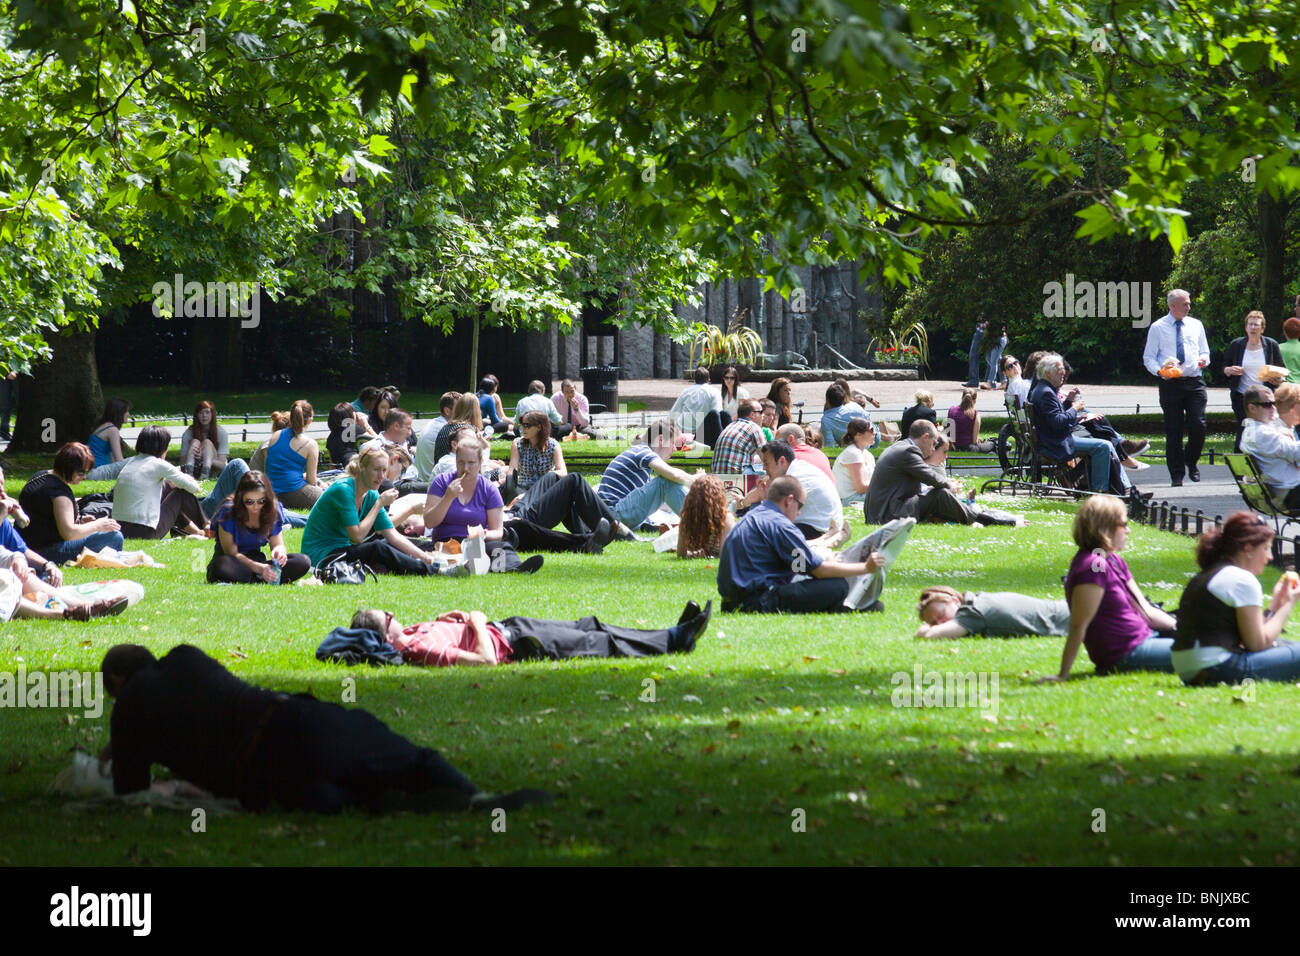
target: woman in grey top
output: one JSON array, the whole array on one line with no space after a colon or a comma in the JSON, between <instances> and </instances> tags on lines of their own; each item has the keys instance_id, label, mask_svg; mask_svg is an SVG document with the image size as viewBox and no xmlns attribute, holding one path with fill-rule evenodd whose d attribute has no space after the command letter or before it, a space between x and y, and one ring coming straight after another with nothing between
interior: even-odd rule
<instances>
[{"instance_id":1,"label":"woman in grey top","mask_svg":"<svg viewBox=\"0 0 1300 956\"><path fill-rule=\"evenodd\" d=\"M1049 636L1065 636L1069 631L1070 613L1066 600L1035 598L1013 592L960 592L948 586L930 586L921 591L918 613L922 622L914 636L922 638L960 638L972 634L1003 637L1026 635Z\"/></svg>"}]
</instances>

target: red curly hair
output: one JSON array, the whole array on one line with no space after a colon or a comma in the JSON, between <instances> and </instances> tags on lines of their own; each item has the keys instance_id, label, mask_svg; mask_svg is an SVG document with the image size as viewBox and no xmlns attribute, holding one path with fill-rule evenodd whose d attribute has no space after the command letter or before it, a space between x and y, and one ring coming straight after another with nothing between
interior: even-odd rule
<instances>
[{"instance_id":1,"label":"red curly hair","mask_svg":"<svg viewBox=\"0 0 1300 956\"><path fill-rule=\"evenodd\" d=\"M701 475L694 480L686 496L681 513L677 551L679 557L715 557L720 555L723 539L726 533L726 494L721 481L713 475Z\"/></svg>"}]
</instances>

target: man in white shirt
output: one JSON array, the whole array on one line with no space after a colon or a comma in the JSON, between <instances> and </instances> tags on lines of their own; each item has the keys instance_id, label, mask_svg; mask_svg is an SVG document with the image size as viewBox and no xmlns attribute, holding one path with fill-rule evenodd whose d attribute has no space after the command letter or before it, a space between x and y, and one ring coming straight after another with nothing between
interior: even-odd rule
<instances>
[{"instance_id":1,"label":"man in white shirt","mask_svg":"<svg viewBox=\"0 0 1300 956\"><path fill-rule=\"evenodd\" d=\"M361 451L373 448L377 450L384 450L385 446L391 444L405 447L413 427L413 419L409 413L401 409L393 409L388 412L385 422L385 430L378 436L364 443L361 447Z\"/></svg>"},{"instance_id":2,"label":"man in white shirt","mask_svg":"<svg viewBox=\"0 0 1300 956\"><path fill-rule=\"evenodd\" d=\"M606 435L591 425L589 404L585 395L577 392L574 383L566 378L561 384L561 391L552 396L552 402L564 423L571 426L573 432L584 435L595 440L604 440Z\"/></svg>"},{"instance_id":3,"label":"man in white shirt","mask_svg":"<svg viewBox=\"0 0 1300 956\"><path fill-rule=\"evenodd\" d=\"M790 445L783 441L773 441L762 446L761 453L766 477L745 499L745 504L756 504L764 499L771 481L787 475L798 480L805 493L805 500L798 514L796 526L812 546L834 548L848 539L848 527L844 519L842 503L833 482L814 466L798 459Z\"/></svg>"},{"instance_id":4,"label":"man in white shirt","mask_svg":"<svg viewBox=\"0 0 1300 956\"><path fill-rule=\"evenodd\" d=\"M546 398L546 385L537 379L529 383L527 395L517 403L514 419L517 423L526 412L537 411L547 416L552 426L552 437L559 439L564 437L573 430L573 426L566 423L551 400Z\"/></svg>"},{"instance_id":5,"label":"man in white shirt","mask_svg":"<svg viewBox=\"0 0 1300 956\"><path fill-rule=\"evenodd\" d=\"M688 387L681 393L669 412L669 420L684 430L693 432L698 438L702 432L704 420L709 412L722 412L722 400L720 392L709 384L710 371L701 365L694 372L694 385Z\"/></svg>"},{"instance_id":6,"label":"man in white shirt","mask_svg":"<svg viewBox=\"0 0 1300 956\"><path fill-rule=\"evenodd\" d=\"M1150 326L1143 356L1144 365L1150 373L1160 377L1159 391L1160 403L1165 418L1167 442L1166 459L1173 487L1182 486L1184 473L1194 482L1200 479L1198 464L1206 433L1206 415L1207 393L1201 371L1211 360L1203 323L1190 316L1190 294L1176 288L1167 295L1169 312ZM1178 377L1165 377L1160 374L1167 364L1180 370ZM1183 432L1187 430L1187 445L1183 447Z\"/></svg>"},{"instance_id":7,"label":"man in white shirt","mask_svg":"<svg viewBox=\"0 0 1300 956\"><path fill-rule=\"evenodd\" d=\"M443 427L448 423L448 418L452 413L455 403L462 393L448 390L440 399L440 415L427 424L420 433L417 441L415 455L415 464L420 480L431 481L434 475L436 440Z\"/></svg>"},{"instance_id":8,"label":"man in white shirt","mask_svg":"<svg viewBox=\"0 0 1300 956\"><path fill-rule=\"evenodd\" d=\"M1243 396L1247 416L1243 423L1241 449L1256 460L1265 481L1274 493L1284 497L1287 509L1300 508L1300 444L1291 428L1276 416L1274 396L1267 386L1253 385L1248 387Z\"/></svg>"}]
</instances>

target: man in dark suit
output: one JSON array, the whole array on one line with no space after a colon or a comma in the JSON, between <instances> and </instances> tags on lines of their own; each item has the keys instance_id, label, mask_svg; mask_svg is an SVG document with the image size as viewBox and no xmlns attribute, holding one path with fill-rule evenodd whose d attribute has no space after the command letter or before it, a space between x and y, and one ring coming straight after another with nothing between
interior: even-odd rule
<instances>
[{"instance_id":1,"label":"man in dark suit","mask_svg":"<svg viewBox=\"0 0 1300 956\"><path fill-rule=\"evenodd\" d=\"M951 522L968 525L978 521L983 524L1020 525L1022 520L1008 514L971 508L960 499L961 487L959 482L947 478L942 470L925 462L934 452L938 431L933 423L921 420L913 423L907 439L898 441L880 456L875 466L864 506L865 519L868 524L882 524L898 518L914 517L919 521ZM922 495L922 485L930 485L930 489Z\"/></svg>"}]
</instances>

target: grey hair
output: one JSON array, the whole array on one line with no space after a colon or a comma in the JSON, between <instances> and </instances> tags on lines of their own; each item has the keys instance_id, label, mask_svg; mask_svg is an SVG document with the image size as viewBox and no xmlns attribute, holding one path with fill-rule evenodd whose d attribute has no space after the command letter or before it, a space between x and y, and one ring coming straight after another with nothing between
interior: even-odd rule
<instances>
[{"instance_id":1,"label":"grey hair","mask_svg":"<svg viewBox=\"0 0 1300 956\"><path fill-rule=\"evenodd\" d=\"M1040 356L1035 367L1035 379L1044 379L1046 371L1054 368L1058 365L1064 366L1064 359L1060 354L1048 352Z\"/></svg>"},{"instance_id":2,"label":"grey hair","mask_svg":"<svg viewBox=\"0 0 1300 956\"><path fill-rule=\"evenodd\" d=\"M1187 291L1180 289L1172 289L1167 296L1167 304L1171 305L1177 299L1186 298L1190 301L1190 295Z\"/></svg>"}]
</instances>

